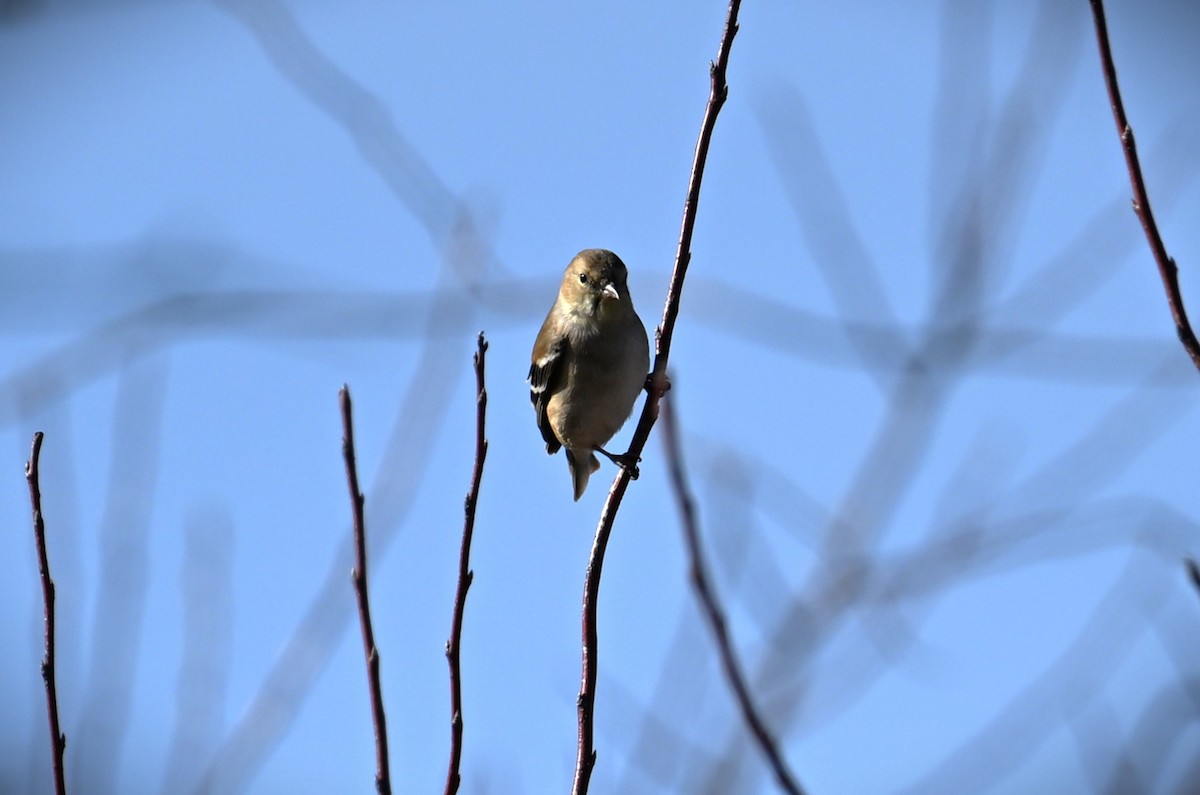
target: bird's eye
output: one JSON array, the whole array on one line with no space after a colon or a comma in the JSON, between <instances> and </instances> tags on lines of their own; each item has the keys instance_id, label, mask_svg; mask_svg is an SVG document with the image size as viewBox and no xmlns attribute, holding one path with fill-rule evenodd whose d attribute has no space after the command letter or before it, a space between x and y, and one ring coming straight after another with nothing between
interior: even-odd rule
<instances>
[{"instance_id":1,"label":"bird's eye","mask_svg":"<svg viewBox=\"0 0 1200 795\"><path fill-rule=\"evenodd\" d=\"M588 284L588 277L586 273L579 273L579 279L581 284Z\"/></svg>"}]
</instances>

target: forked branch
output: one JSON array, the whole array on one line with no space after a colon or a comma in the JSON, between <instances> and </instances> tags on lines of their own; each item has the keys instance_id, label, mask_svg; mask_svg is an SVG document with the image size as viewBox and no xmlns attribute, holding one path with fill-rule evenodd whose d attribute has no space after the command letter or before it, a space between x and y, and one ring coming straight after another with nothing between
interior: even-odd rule
<instances>
[{"instance_id":1,"label":"forked branch","mask_svg":"<svg viewBox=\"0 0 1200 795\"><path fill-rule=\"evenodd\" d=\"M670 347L684 280L691 257L690 246L697 213L702 177L716 119L728 93L726 74L732 43L737 31L737 16L741 0L731 0L716 61L710 65L710 93L696 146L685 204L679 242L661 323L655 337L656 353L645 402L627 454L635 460L640 457L658 414L659 402L669 387L667 368ZM587 793L595 761L594 738L594 712L598 659L597 605L604 555L615 518L630 480L630 470L622 467L617 474L603 508L594 539L586 572L582 616L582 667L581 686L577 702L578 722L577 761L572 795Z\"/></svg>"}]
</instances>

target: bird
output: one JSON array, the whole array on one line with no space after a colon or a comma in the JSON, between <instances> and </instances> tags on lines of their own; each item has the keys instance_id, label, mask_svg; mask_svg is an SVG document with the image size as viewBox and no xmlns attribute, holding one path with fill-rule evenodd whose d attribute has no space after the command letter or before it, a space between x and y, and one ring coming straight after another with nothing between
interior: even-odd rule
<instances>
[{"instance_id":1,"label":"bird","mask_svg":"<svg viewBox=\"0 0 1200 795\"><path fill-rule=\"evenodd\" d=\"M529 375L530 397L548 455L564 447L576 502L585 492L590 475L600 467L595 451L636 475L636 463L626 455L614 455L602 448L630 417L634 403L647 382L649 347L646 331L635 310L627 284L627 267L614 252L604 249L586 249L578 253L566 268L557 298L545 318L532 349Z\"/></svg>"}]
</instances>

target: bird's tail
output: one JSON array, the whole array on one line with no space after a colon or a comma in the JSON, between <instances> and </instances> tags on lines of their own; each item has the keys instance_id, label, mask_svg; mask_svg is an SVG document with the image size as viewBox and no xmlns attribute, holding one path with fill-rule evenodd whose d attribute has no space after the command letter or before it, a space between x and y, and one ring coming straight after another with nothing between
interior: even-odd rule
<instances>
[{"instance_id":1,"label":"bird's tail","mask_svg":"<svg viewBox=\"0 0 1200 795\"><path fill-rule=\"evenodd\" d=\"M566 451L566 458L572 478L574 489L574 498L577 502L586 490L591 473L599 469L600 464L594 453L587 453L587 458L577 458L575 453L569 447Z\"/></svg>"}]
</instances>

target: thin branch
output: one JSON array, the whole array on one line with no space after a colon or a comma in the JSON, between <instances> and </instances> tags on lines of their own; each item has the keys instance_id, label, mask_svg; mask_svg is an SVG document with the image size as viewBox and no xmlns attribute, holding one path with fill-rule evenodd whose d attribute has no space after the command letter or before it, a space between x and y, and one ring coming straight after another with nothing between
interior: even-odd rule
<instances>
[{"instance_id":1,"label":"thin branch","mask_svg":"<svg viewBox=\"0 0 1200 795\"><path fill-rule=\"evenodd\" d=\"M25 468L30 495L45 614L45 655L41 667L46 690L48 715L52 746L52 758L56 795L65 795L66 790L63 758L67 739L60 729L55 673L55 586L50 574L45 535L45 528L42 510L39 477L39 462L43 433L39 431L33 437L31 457Z\"/></svg>"},{"instance_id":2,"label":"thin branch","mask_svg":"<svg viewBox=\"0 0 1200 795\"><path fill-rule=\"evenodd\" d=\"M680 238L661 323L656 333L656 354L645 403L627 454L637 460L644 448L658 414L659 401L668 388L667 369L669 351L683 286L691 254L690 247L697 213L702 177L716 119L728 95L726 75L732 43L738 28L736 20L741 0L731 0L716 61L710 64L710 93L696 146L683 215ZM594 710L598 660L597 606L604 555L615 517L630 479L630 471L621 467L614 481L601 513L586 572L582 614L582 667L581 686L577 701L578 719L578 739L577 762L572 791L573 795L587 794L596 755L594 748Z\"/></svg>"},{"instance_id":3,"label":"thin branch","mask_svg":"<svg viewBox=\"0 0 1200 795\"><path fill-rule=\"evenodd\" d=\"M804 791L783 756L777 743L755 705L731 639L723 611L708 574L692 496L686 480L671 400L662 404L661 414L663 439L672 485L679 508L690 565L689 576L717 644L722 666L735 695L744 720L771 768L781 789L791 795L801 795Z\"/></svg>"},{"instance_id":4,"label":"thin branch","mask_svg":"<svg viewBox=\"0 0 1200 795\"><path fill-rule=\"evenodd\" d=\"M447 642L445 653L448 661L451 693L451 750L445 791L446 795L454 795L459 789L463 729L460 654L463 619L467 593L473 580L473 573L470 569L470 550L479 491L488 444L485 434L487 395L485 387L485 353L489 345L481 331L478 337L478 349L473 358L477 388L476 443L471 485L464 504L465 519L461 545L458 577L450 638Z\"/></svg>"},{"instance_id":5,"label":"thin branch","mask_svg":"<svg viewBox=\"0 0 1200 795\"><path fill-rule=\"evenodd\" d=\"M1102 0L1090 0L1099 47L1102 67L1116 125L1124 153L1133 191L1133 208L1142 226L1159 271L1179 339L1196 367L1200 371L1200 344L1189 322L1184 306L1178 278L1177 264L1168 254L1155 221L1138 156L1134 134L1126 116L1118 85L1115 66L1110 46Z\"/></svg>"},{"instance_id":6,"label":"thin branch","mask_svg":"<svg viewBox=\"0 0 1200 795\"><path fill-rule=\"evenodd\" d=\"M386 724L380 678L380 657L375 642L369 607L364 511L364 497L360 490L355 459L351 399L348 387L344 385L339 393L343 427L343 451L352 506L356 562L351 575L356 594L367 667L377 758L376 788L380 795L390 795L391 789Z\"/></svg>"}]
</instances>

